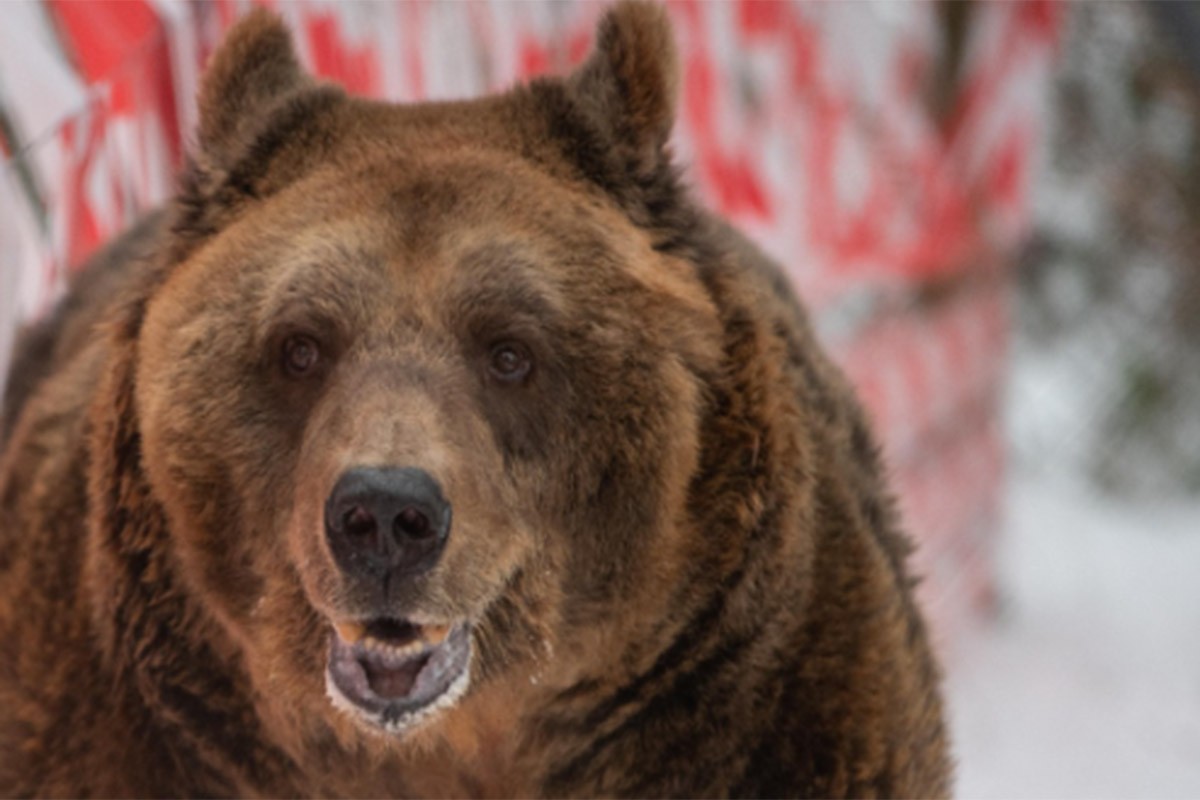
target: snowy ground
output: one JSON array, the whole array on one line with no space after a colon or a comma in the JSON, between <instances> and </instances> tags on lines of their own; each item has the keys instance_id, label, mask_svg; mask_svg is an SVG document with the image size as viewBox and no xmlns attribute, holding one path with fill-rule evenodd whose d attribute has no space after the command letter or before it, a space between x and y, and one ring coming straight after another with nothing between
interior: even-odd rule
<instances>
[{"instance_id":1,"label":"snowy ground","mask_svg":"<svg viewBox=\"0 0 1200 800\"><path fill-rule=\"evenodd\" d=\"M1200 798L1200 500L1139 506L1110 501L1067 480L1017 474L1010 489L1007 526L1000 551L1000 580L1006 603L995 625L979 629L952 645L948 691L959 766L958 795L965 798L1072 798L1077 797Z\"/></svg>"}]
</instances>

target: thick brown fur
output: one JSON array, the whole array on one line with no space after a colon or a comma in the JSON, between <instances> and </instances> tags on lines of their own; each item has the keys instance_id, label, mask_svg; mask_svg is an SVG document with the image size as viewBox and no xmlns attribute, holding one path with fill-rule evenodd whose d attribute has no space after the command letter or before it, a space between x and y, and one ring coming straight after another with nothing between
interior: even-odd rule
<instances>
[{"instance_id":1,"label":"thick brown fur","mask_svg":"<svg viewBox=\"0 0 1200 800\"><path fill-rule=\"evenodd\" d=\"M846 382L823 354L778 269L737 233L691 204L666 151L678 83L669 29L661 9L627 2L605 15L591 59L575 73L472 102L395 106L351 98L302 74L282 24L262 11L241 22L215 57L202 90L198 146L172 207L114 246L51 319L27 335L6 395L0 480L0 794L8 796L934 796L949 793L950 773L938 678L905 564L910 545L899 531L870 431ZM362 464L417 464L438 476L454 509L454 526L435 570L386 594L388 612L473 623L473 658L467 694L419 728L394 736L366 729L328 701L323 680L332 621L370 605L343 583L322 536L321 505L341 470ZM489 347L517 339L532 357L533 371L519 383L500 384L488 372ZM299 378L280 369L280 344L298 332L320 343L318 367Z\"/></svg>"}]
</instances>

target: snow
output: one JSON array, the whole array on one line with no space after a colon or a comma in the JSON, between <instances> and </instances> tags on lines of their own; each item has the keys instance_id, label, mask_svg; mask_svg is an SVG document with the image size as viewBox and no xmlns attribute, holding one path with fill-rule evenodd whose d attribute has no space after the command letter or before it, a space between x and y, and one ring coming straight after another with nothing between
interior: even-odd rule
<instances>
[{"instance_id":1,"label":"snow","mask_svg":"<svg viewBox=\"0 0 1200 800\"><path fill-rule=\"evenodd\" d=\"M1005 600L998 620L962 635L948 658L948 698L959 767L957 794L963 798L1200 797L1200 526L1200 500L1132 504L1105 498L1064 473L1051 477L1025 469L1012 477L1008 499L1008 521L999 544L999 580Z\"/></svg>"}]
</instances>

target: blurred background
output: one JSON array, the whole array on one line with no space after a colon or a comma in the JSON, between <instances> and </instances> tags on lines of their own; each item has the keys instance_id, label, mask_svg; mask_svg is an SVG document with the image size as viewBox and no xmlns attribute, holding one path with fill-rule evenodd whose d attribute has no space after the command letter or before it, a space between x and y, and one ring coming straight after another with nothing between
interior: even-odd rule
<instances>
[{"instance_id":1,"label":"blurred background","mask_svg":"<svg viewBox=\"0 0 1200 800\"><path fill-rule=\"evenodd\" d=\"M673 147L698 192L784 263L824 340L859 388L882 440L907 527L917 539L921 594L944 659L963 797L1200 797L1200 157L1200 8L1186 3L785 3L743 2L668 3L683 57L682 99ZM7 364L19 324L46 311L90 252L168 196L195 123L194 95L204 59L248 4L235 2L23 0L0 9L0 376ZM586 55L600 3L337 3L300 1L275 6L291 24L308 67L358 93L406 101L474 96L546 71L564 71Z\"/></svg>"}]
</instances>

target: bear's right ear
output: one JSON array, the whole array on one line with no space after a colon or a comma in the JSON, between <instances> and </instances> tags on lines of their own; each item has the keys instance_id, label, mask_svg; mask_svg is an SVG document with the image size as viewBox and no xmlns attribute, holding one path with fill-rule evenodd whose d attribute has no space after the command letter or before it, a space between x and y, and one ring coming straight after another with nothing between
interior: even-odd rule
<instances>
[{"instance_id":1,"label":"bear's right ear","mask_svg":"<svg viewBox=\"0 0 1200 800\"><path fill-rule=\"evenodd\" d=\"M659 5L642 1L622 0L607 11L598 24L593 51L585 63L567 79L575 98L587 111L593 122L606 129L615 145L632 159L637 168L647 168L660 161L674 122L679 86L679 63L673 35L665 10Z\"/></svg>"},{"instance_id":2,"label":"bear's right ear","mask_svg":"<svg viewBox=\"0 0 1200 800\"><path fill-rule=\"evenodd\" d=\"M299 64L288 29L277 15L263 9L256 9L242 19L233 27L212 57L204 75L198 98L200 120L198 132L198 156L204 169L228 170L248 150L269 112L285 98L315 84Z\"/></svg>"}]
</instances>

